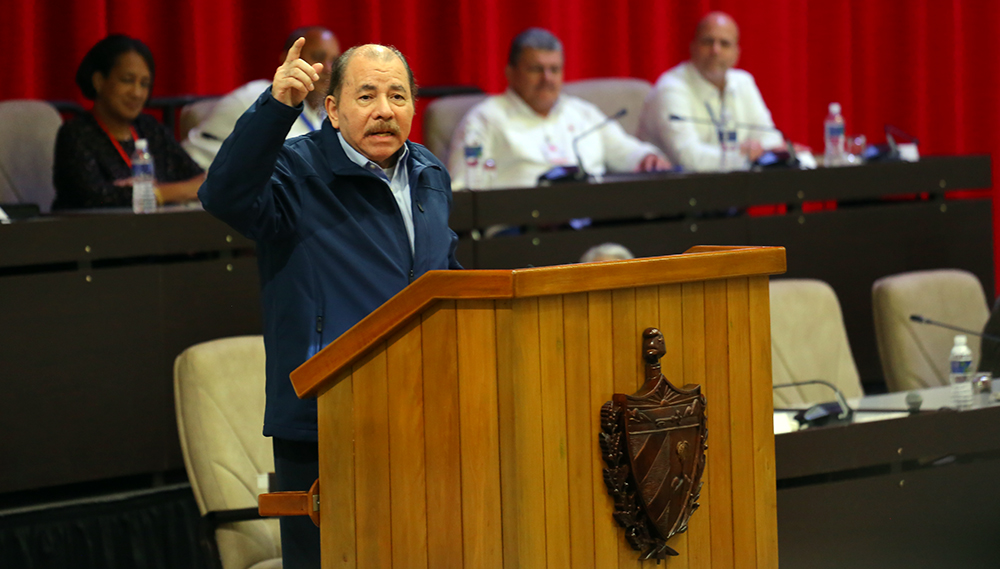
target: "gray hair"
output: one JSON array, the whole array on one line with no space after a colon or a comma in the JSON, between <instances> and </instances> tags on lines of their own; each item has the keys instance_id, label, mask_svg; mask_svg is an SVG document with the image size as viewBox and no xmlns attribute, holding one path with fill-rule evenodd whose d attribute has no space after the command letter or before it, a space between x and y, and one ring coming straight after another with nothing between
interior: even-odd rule
<instances>
[{"instance_id":1,"label":"gray hair","mask_svg":"<svg viewBox=\"0 0 1000 569\"><path fill-rule=\"evenodd\" d=\"M413 73L405 57L398 49L390 45L367 44L358 46L353 46L340 55L334 63L327 95L331 95L339 101L341 91L346 73L346 69L353 55L360 51L362 56L388 61L395 55L402 62L406 71L409 83L411 101L415 101L417 94L417 87ZM378 50L379 46L386 50Z\"/></svg>"},{"instance_id":2,"label":"gray hair","mask_svg":"<svg viewBox=\"0 0 1000 569\"><path fill-rule=\"evenodd\" d=\"M508 65L514 68L517 64L521 54L526 49L534 49L544 51L557 51L562 52L563 48L561 41L553 34L549 31L541 28L528 28L519 34L512 40L508 56Z\"/></svg>"},{"instance_id":3,"label":"gray hair","mask_svg":"<svg viewBox=\"0 0 1000 569\"><path fill-rule=\"evenodd\" d=\"M579 261L583 263L617 260L627 260L635 258L633 253L627 248L620 244L610 242L595 246L586 251Z\"/></svg>"}]
</instances>

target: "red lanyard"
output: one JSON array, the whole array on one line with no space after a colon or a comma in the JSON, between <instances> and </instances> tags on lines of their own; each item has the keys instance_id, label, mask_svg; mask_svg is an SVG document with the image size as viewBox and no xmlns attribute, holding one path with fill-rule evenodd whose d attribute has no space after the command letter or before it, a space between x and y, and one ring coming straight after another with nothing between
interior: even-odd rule
<instances>
[{"instance_id":1,"label":"red lanyard","mask_svg":"<svg viewBox=\"0 0 1000 569\"><path fill-rule=\"evenodd\" d=\"M132 166L130 157L125 152L120 143L109 131L96 115L93 115L98 124L110 140L130 170ZM138 139L137 133L133 126L130 125L129 127L133 141Z\"/></svg>"}]
</instances>

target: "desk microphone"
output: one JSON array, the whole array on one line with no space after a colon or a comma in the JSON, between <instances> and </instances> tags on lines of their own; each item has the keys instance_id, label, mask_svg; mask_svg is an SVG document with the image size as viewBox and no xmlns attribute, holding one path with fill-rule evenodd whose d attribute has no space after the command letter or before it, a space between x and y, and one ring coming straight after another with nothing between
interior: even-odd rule
<instances>
[{"instance_id":1,"label":"desk microphone","mask_svg":"<svg viewBox=\"0 0 1000 569\"><path fill-rule=\"evenodd\" d=\"M593 133L605 127L610 123L623 117L628 113L627 108L622 108L619 111L574 137L572 141L572 149L577 162L577 167L557 166L551 169L540 176L538 180L539 185L549 185L556 183L571 181L582 181L587 180L589 176L584 167L581 155L578 150L578 142Z\"/></svg>"},{"instance_id":2,"label":"desk microphone","mask_svg":"<svg viewBox=\"0 0 1000 569\"><path fill-rule=\"evenodd\" d=\"M793 144L784 134L781 130L773 126L737 122L733 125L739 129L755 131L770 132L774 132L780 135L785 144L788 155L788 159L785 165L793 168L799 166L799 161ZM721 130L721 126L714 119L710 120L694 117L671 114L668 120L682 122L686 122L716 127L717 130ZM709 107L709 112L711 115L711 110Z\"/></svg>"},{"instance_id":3,"label":"desk microphone","mask_svg":"<svg viewBox=\"0 0 1000 569\"><path fill-rule=\"evenodd\" d=\"M911 314L909 319L914 322L940 327L972 335L995 342L1000 342L1000 337L982 332L978 332L949 324L939 322L928 319L916 314Z\"/></svg>"},{"instance_id":4,"label":"desk microphone","mask_svg":"<svg viewBox=\"0 0 1000 569\"><path fill-rule=\"evenodd\" d=\"M816 404L796 414L795 418L800 424L812 427L845 423L849 423L853 419L854 411L849 407L843 394L835 385L824 380L816 379L805 381L772 385L772 390L784 388L811 385L823 385L834 391L836 402Z\"/></svg>"}]
</instances>

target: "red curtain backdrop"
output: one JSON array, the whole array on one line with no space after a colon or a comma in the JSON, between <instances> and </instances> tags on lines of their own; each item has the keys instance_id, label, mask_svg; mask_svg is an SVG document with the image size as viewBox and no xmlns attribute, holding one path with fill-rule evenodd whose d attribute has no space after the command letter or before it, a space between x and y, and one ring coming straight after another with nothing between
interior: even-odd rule
<instances>
[{"instance_id":1,"label":"red curtain backdrop","mask_svg":"<svg viewBox=\"0 0 1000 569\"><path fill-rule=\"evenodd\" d=\"M919 137L922 154L996 153L1000 148L1000 57L994 40L1000 35L1000 3L996 0L778 0L751 2L736 0L366 0L347 2L310 0L282 3L245 0L0 0L0 52L9 56L0 70L0 98L81 99L72 77L85 51L107 33L122 32L148 42L158 62L154 96L224 93L249 80L272 76L285 35L296 26L320 22L336 32L343 47L365 42L392 43L406 53L421 85L474 84L492 93L505 88L503 70L509 40L529 25L549 28L565 42L567 80L607 76L633 76L653 81L665 70L686 58L695 23L707 10L729 11L741 26L742 55L739 66L753 73L778 126L794 139L822 150L821 124L829 101L842 102L849 133L865 134L871 142L883 142L882 125L890 122ZM994 164L994 182L1000 178L1000 169ZM994 251L1000 251L1000 239L994 238Z\"/></svg>"}]
</instances>

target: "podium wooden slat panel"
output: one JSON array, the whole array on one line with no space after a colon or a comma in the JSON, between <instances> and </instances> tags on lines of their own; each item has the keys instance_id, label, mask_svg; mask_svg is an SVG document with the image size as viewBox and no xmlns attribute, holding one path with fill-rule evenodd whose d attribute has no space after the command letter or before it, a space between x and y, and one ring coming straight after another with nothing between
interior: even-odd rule
<instances>
[{"instance_id":1,"label":"podium wooden slat panel","mask_svg":"<svg viewBox=\"0 0 1000 569\"><path fill-rule=\"evenodd\" d=\"M502 530L502 522L496 336L496 319L494 302L487 300L456 301L457 339L461 436L462 515L463 527L462 541L465 567L482 567L488 569L498 569L504 566Z\"/></svg>"},{"instance_id":2,"label":"podium wooden slat panel","mask_svg":"<svg viewBox=\"0 0 1000 569\"><path fill-rule=\"evenodd\" d=\"M430 568L452 569L461 568L463 564L462 497L463 493L461 453L454 450L461 448L457 315L454 301L443 301L434 309L425 314L422 321L425 443L427 499L427 561Z\"/></svg>"},{"instance_id":3,"label":"podium wooden slat panel","mask_svg":"<svg viewBox=\"0 0 1000 569\"><path fill-rule=\"evenodd\" d=\"M636 315L635 288L612 290L612 342L614 377L614 393L634 393L640 384L640 377L636 375L638 354L635 349L636 343L635 329L637 328ZM641 567L640 563L635 552L627 542L619 535L617 540L618 544L618 568L623 569ZM606 400L611 398L606 396Z\"/></svg>"},{"instance_id":4,"label":"podium wooden slat panel","mask_svg":"<svg viewBox=\"0 0 1000 569\"><path fill-rule=\"evenodd\" d=\"M589 292L588 299L590 382L591 433L595 435L601 430L599 409L608 399L607 394L614 392L614 375L612 341L612 301L610 292ZM621 537L617 526L595 524L594 536L595 560L596 568L618 568L618 541ZM608 496L601 472L605 465L598 444L591 444L593 477L593 486L594 516L595 520L606 519L613 515L613 500Z\"/></svg>"},{"instance_id":5,"label":"podium wooden slat panel","mask_svg":"<svg viewBox=\"0 0 1000 569\"><path fill-rule=\"evenodd\" d=\"M681 284L659 286L659 295L661 330L664 336L666 354L661 360L661 371L667 379L677 386L681 386L685 383L684 376L685 363L683 313L683 290ZM674 565L673 569L685 569L688 565L688 536L686 532L675 536L671 541L670 546L679 553L678 557L668 561Z\"/></svg>"},{"instance_id":6,"label":"podium wooden slat panel","mask_svg":"<svg viewBox=\"0 0 1000 569\"><path fill-rule=\"evenodd\" d=\"M692 383L705 387L707 382L706 360L708 345L708 328L706 320L705 307L706 298L705 289L707 281L682 285L685 306L684 310L685 316L684 328L685 338L685 383ZM705 473L702 478L702 485L699 511L690 520L687 534L688 544L688 566L692 569L707 569L713 566L713 554L711 544L711 522L713 514L712 502L710 498L711 482L710 476Z\"/></svg>"},{"instance_id":7,"label":"podium wooden slat panel","mask_svg":"<svg viewBox=\"0 0 1000 569\"><path fill-rule=\"evenodd\" d=\"M353 375L355 405L353 409L355 441L355 463L357 563L358 569L376 569L391 567L392 552L389 546L392 542L391 527L389 434L387 410L388 396L388 386L386 352L383 346L355 365Z\"/></svg>"},{"instance_id":8,"label":"podium wooden slat panel","mask_svg":"<svg viewBox=\"0 0 1000 569\"><path fill-rule=\"evenodd\" d=\"M709 450L711 460L707 462L704 476L709 482L703 494L707 496L711 505L710 530L712 567L716 569L733 568L733 525L731 448L729 422L729 387L727 282L722 280L705 282L706 368L706 378L703 390L709 402L708 414Z\"/></svg>"},{"instance_id":9,"label":"podium wooden slat panel","mask_svg":"<svg viewBox=\"0 0 1000 569\"><path fill-rule=\"evenodd\" d=\"M682 284L684 347L684 383L704 386L706 382L706 332L705 309L705 283L700 282ZM688 566L692 569L703 569L711 566L710 517L711 519L710 478L703 475L700 509L689 521L688 542Z\"/></svg>"},{"instance_id":10,"label":"podium wooden slat panel","mask_svg":"<svg viewBox=\"0 0 1000 569\"><path fill-rule=\"evenodd\" d=\"M570 516L569 522L571 566L576 569L595 569L594 518L594 488L593 451L595 444L592 423L595 414L591 404L589 348L589 333L588 296L585 292L563 296L565 366L567 382L566 391L567 464L569 477L568 484Z\"/></svg>"},{"instance_id":11,"label":"podium wooden slat panel","mask_svg":"<svg viewBox=\"0 0 1000 569\"><path fill-rule=\"evenodd\" d=\"M737 569L757 567L757 542L755 524L746 521L756 519L754 472L752 468L747 469L747 465L752 465L754 460L751 406L747 403L751 402L750 336L749 295L748 278L729 279L727 286L729 333L729 389L732 474L732 495L734 527L734 564Z\"/></svg>"},{"instance_id":12,"label":"podium wooden slat panel","mask_svg":"<svg viewBox=\"0 0 1000 569\"><path fill-rule=\"evenodd\" d=\"M570 563L570 506L568 492L567 432L567 389L573 387L574 381L567 381L563 302L563 296L547 296L538 298L538 321L540 356L541 411L545 478L545 518L547 558L547 567L568 567Z\"/></svg>"},{"instance_id":13,"label":"podium wooden slat panel","mask_svg":"<svg viewBox=\"0 0 1000 569\"><path fill-rule=\"evenodd\" d=\"M544 568L546 563L545 522L545 480L543 446L538 313L538 300L534 298L497 301L497 325L498 385L500 412L501 474L502 508L504 520L504 565L508 568Z\"/></svg>"},{"instance_id":14,"label":"podium wooden slat panel","mask_svg":"<svg viewBox=\"0 0 1000 569\"><path fill-rule=\"evenodd\" d=\"M341 377L324 393L324 397L318 402L318 427L321 432L336 432L344 436L322 438L319 443L321 456L335 456L337 460L326 460L319 463L320 480L334 480L334 484L323 485L321 491L320 514L324 529L321 533L322 562L325 568L352 569L356 568L355 506L354 459L353 382L350 371L341 373Z\"/></svg>"},{"instance_id":15,"label":"podium wooden slat panel","mask_svg":"<svg viewBox=\"0 0 1000 569\"><path fill-rule=\"evenodd\" d=\"M388 421L390 468L391 548L393 569L424 569L428 568L427 543L427 524L424 405L423 382L422 349L422 329L420 319L413 321L389 340L386 350L388 389Z\"/></svg>"},{"instance_id":16,"label":"podium wooden slat panel","mask_svg":"<svg viewBox=\"0 0 1000 569\"><path fill-rule=\"evenodd\" d=\"M776 510L777 506L773 424L773 403L771 369L769 293L768 277L757 276L749 278L749 302L751 365L751 380L753 392L752 404L754 451L754 478L756 495L757 567L778 567Z\"/></svg>"}]
</instances>

